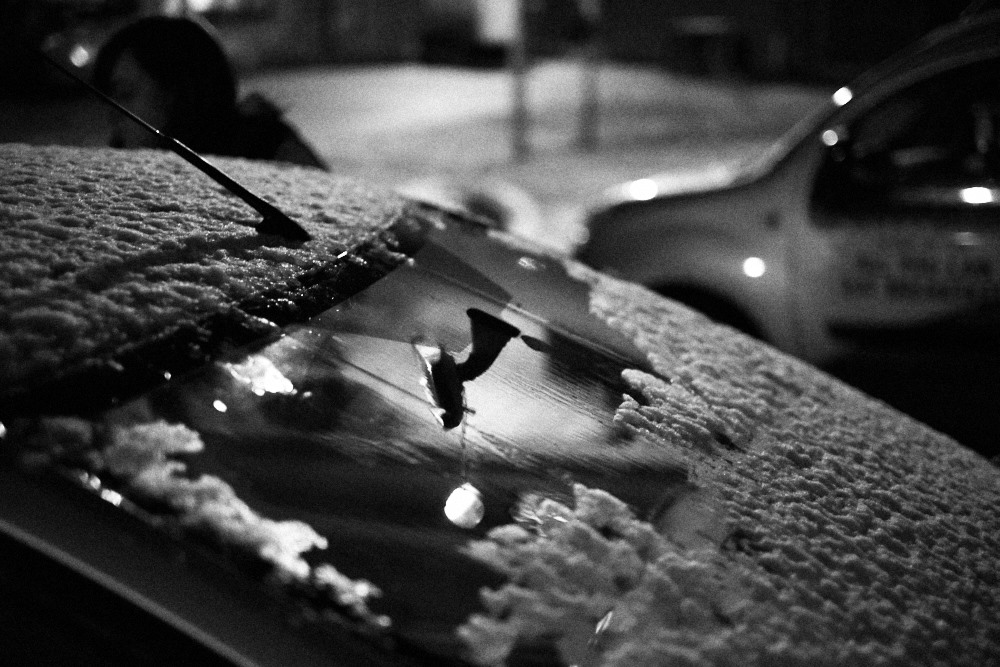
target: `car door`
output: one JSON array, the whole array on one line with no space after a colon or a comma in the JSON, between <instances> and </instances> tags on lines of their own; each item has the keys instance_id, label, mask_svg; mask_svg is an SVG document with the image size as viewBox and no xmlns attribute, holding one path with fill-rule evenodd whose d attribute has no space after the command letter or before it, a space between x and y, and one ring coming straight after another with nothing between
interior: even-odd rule
<instances>
[{"instance_id":1,"label":"car door","mask_svg":"<svg viewBox=\"0 0 1000 667\"><path fill-rule=\"evenodd\" d=\"M822 363L870 353L901 358L943 353L959 355L997 348L997 303L1000 296L1000 202L998 134L1000 130L1000 61L992 59L944 71L906 86L872 104L859 103L857 114L846 109L836 124L825 127L820 137L825 149L811 189L801 295L811 319L812 356Z\"/></svg>"}]
</instances>

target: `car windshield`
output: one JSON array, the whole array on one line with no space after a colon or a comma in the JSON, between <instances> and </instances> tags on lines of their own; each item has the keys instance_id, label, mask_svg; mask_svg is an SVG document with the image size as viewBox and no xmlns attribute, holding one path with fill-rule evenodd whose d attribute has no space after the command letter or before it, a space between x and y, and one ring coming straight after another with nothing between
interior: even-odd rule
<instances>
[{"instance_id":1,"label":"car windshield","mask_svg":"<svg viewBox=\"0 0 1000 667\"><path fill-rule=\"evenodd\" d=\"M461 655L456 628L481 607L479 589L499 582L501 577L466 552L469 541L513 520L519 501L534 494L569 500L574 482L607 489L652 516L682 471L638 467L616 447L635 437L615 424L614 415L626 392L622 371L647 365L636 349L587 312L588 287L570 276L560 260L489 243L486 231L442 216L412 259L366 289L305 322L286 327L279 335L238 349L104 413L99 419L103 442L85 464L87 485L114 500L121 499L223 541L246 545L299 589L327 581L334 570L344 577L339 590L355 602L334 604L363 625L374 626L434 654Z\"/></svg>"}]
</instances>

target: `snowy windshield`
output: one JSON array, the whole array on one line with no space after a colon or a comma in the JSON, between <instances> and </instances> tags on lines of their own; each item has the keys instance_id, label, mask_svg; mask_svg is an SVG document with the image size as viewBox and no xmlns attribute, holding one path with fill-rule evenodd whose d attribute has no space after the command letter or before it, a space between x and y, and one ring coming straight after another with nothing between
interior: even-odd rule
<instances>
[{"instance_id":1,"label":"snowy windshield","mask_svg":"<svg viewBox=\"0 0 1000 667\"><path fill-rule=\"evenodd\" d=\"M464 649L456 629L481 607L480 589L499 583L501 575L465 550L470 541L512 520L525 498L540 496L571 501L575 484L597 485L652 513L662 501L664 479L684 480L681 470L637 469L622 447L637 436L614 421L627 390L622 371L646 365L625 339L617 340L587 311L588 287L570 277L560 261L489 243L483 229L440 228L412 259L358 294L306 322L286 327L279 337L238 350L104 414L94 431L98 450L87 458L87 484L115 502L126 501L174 516L181 525L249 551L295 590L318 589L330 598L330 606L363 625L444 654L460 655Z\"/></svg>"}]
</instances>

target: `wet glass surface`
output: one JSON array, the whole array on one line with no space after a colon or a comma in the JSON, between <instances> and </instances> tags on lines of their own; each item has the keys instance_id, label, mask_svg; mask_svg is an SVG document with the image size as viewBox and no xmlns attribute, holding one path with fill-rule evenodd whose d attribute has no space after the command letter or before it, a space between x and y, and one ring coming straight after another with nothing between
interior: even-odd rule
<instances>
[{"instance_id":1,"label":"wet glass surface","mask_svg":"<svg viewBox=\"0 0 1000 667\"><path fill-rule=\"evenodd\" d=\"M569 278L560 264L489 243L481 231L438 230L413 260L363 292L267 344L217 362L192 376L177 379L107 415L112 422L131 423L161 419L193 428L205 443L205 450L187 460L191 475L211 474L232 485L238 496L263 517L302 520L327 539L330 547L304 554L311 564L330 563L347 576L368 579L384 592L372 607L391 618L394 630L433 651L458 651L454 628L479 607L478 589L499 583L499 577L462 553L464 544L494 526L510 522L519 497L530 492L568 500L574 481L608 489L643 510L654 508L676 471L635 470L619 454L631 437L612 423L624 390L621 369L645 365L639 354L586 312L587 287ZM503 330L499 342L473 344L472 321L478 318L489 331ZM446 424L447 403L457 403L456 423ZM488 260L473 265L476 252L488 254ZM553 293L560 279L569 287Z\"/></svg>"}]
</instances>

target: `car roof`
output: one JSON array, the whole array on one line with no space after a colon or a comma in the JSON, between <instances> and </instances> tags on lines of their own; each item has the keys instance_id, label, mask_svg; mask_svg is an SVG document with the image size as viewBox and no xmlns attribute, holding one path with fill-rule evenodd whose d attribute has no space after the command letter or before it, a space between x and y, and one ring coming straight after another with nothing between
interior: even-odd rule
<instances>
[{"instance_id":1,"label":"car roof","mask_svg":"<svg viewBox=\"0 0 1000 667\"><path fill-rule=\"evenodd\" d=\"M916 76L926 76L929 70L941 71L1000 55L1000 9L968 16L932 31L887 59L860 74L844 87L851 92L852 101L863 99L872 100L907 84ZM831 97L801 120L757 157L742 164L738 174L733 179L733 184L749 182L773 170L792 154L795 148L829 121L831 117L841 107Z\"/></svg>"},{"instance_id":2,"label":"car roof","mask_svg":"<svg viewBox=\"0 0 1000 667\"><path fill-rule=\"evenodd\" d=\"M847 85L855 99L867 93L878 93L879 89L891 90L901 81L930 67L939 68L964 64L1000 55L1000 9L971 15L936 29L887 59L860 74ZM689 190L685 185L678 191L676 174L657 174L645 180L657 180L660 192L666 192L668 196L735 187L752 182L772 171L789 156L796 147L814 133L840 107L829 97L825 102L804 117L782 136L758 153L715 164L712 173L698 173L698 188ZM618 184L609 189L592 209L598 212L606 208L644 206L650 203L646 200L638 200L623 194L629 186ZM707 187L705 179L714 180Z\"/></svg>"},{"instance_id":3,"label":"car roof","mask_svg":"<svg viewBox=\"0 0 1000 667\"><path fill-rule=\"evenodd\" d=\"M926 35L881 63L859 75L850 86L855 93L873 88L910 71L921 69L932 64L956 60L977 59L1000 51L1000 9L962 18L935 30Z\"/></svg>"}]
</instances>

